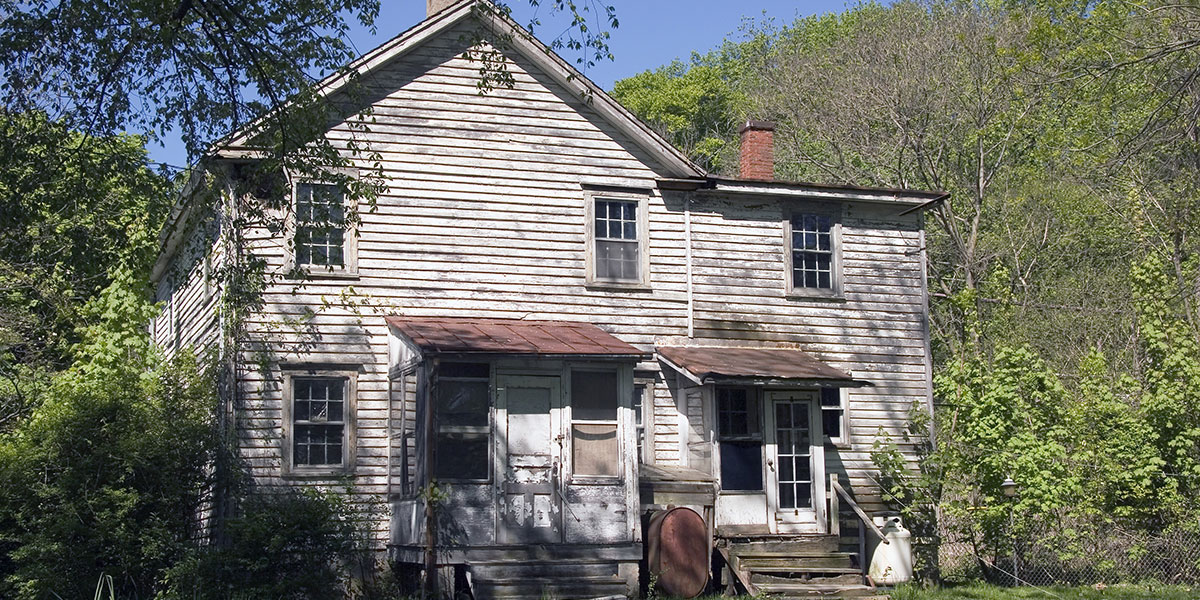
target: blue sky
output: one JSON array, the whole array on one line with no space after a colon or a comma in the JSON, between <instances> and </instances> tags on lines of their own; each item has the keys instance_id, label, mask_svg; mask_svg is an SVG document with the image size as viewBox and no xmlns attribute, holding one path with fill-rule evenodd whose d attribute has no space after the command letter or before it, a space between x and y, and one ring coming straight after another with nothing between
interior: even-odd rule
<instances>
[{"instance_id":1,"label":"blue sky","mask_svg":"<svg viewBox=\"0 0 1200 600\"><path fill-rule=\"evenodd\" d=\"M614 56L614 61L604 61L587 70L586 75L605 90L611 89L615 81L667 63L676 58L687 59L693 51L703 52L718 46L726 37L735 37L744 19L759 21L772 17L778 25L790 23L798 17L846 10L846 0L607 0L616 10L619 27L611 32L610 48ZM415 24L425 16L425 0L383 0L374 36L364 28L356 29L351 39L360 52L366 52ZM152 143L149 149L152 160L176 166L185 165L186 157L179 140L168 140L164 148ZM539 16L544 24L536 33L545 42L565 28L564 21L554 19L545 8L551 0L543 0ZM527 0L508 0L517 21L524 25L534 13ZM602 5L592 0L576 0L580 4ZM563 57L573 63L578 56L568 53Z\"/></svg>"}]
</instances>

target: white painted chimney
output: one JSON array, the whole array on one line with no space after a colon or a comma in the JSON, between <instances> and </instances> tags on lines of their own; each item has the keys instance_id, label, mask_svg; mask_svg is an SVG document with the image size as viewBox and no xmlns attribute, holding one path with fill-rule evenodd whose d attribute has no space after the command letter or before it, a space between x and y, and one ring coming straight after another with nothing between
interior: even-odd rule
<instances>
[{"instance_id":1,"label":"white painted chimney","mask_svg":"<svg viewBox=\"0 0 1200 600\"><path fill-rule=\"evenodd\" d=\"M426 18L431 17L452 5L456 3L457 0L426 0Z\"/></svg>"}]
</instances>

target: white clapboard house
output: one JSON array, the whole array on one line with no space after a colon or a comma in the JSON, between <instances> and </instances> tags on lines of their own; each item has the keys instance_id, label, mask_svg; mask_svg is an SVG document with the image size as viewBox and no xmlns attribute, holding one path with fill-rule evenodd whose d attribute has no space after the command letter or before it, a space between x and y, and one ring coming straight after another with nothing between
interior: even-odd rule
<instances>
[{"instance_id":1,"label":"white clapboard house","mask_svg":"<svg viewBox=\"0 0 1200 600\"><path fill-rule=\"evenodd\" d=\"M351 227L325 232L304 225L311 214L340 212L346 195L329 182L288 176L292 228L236 232L275 271L296 267L309 274L303 283L281 278L265 290L262 310L245 318L234 382L223 393L251 479L261 486L319 486L348 490L375 515L378 545L406 573L418 573L431 561L476 597L633 595L652 570L669 591L685 594L708 578L728 590L787 592L858 586L876 534L864 521L885 508L869 451L882 434L900 440L911 410L927 408L931 394L922 213L944 194L774 181L771 124L751 121L743 129L740 178L709 175L544 46L476 0L430 8L430 17L350 65L374 113L366 133L348 118L326 132L336 145L366 136L382 161L385 190ZM235 222L219 197L186 194L166 231L154 276L163 311L153 324L154 339L169 353L184 345L226 354L230 316L220 309L224 283L216 278ZM479 93L480 63L464 58L467 42L481 31L495 39L514 84ZM233 135L200 163L210 177L234 177L255 155L245 136ZM216 214L221 226L196 227L197 214ZM439 502L426 506L435 483Z\"/></svg>"}]
</instances>

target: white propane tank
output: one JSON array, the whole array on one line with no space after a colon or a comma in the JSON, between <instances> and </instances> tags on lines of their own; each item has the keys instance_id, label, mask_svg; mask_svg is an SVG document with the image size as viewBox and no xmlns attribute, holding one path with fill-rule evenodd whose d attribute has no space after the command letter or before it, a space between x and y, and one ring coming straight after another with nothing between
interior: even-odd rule
<instances>
[{"instance_id":1,"label":"white propane tank","mask_svg":"<svg viewBox=\"0 0 1200 600\"><path fill-rule=\"evenodd\" d=\"M873 517L873 521L883 532L888 544L880 542L876 547L870 563L869 575L876 584L893 585L909 581L913 574L911 540L911 532L904 528L901 518L895 515Z\"/></svg>"}]
</instances>

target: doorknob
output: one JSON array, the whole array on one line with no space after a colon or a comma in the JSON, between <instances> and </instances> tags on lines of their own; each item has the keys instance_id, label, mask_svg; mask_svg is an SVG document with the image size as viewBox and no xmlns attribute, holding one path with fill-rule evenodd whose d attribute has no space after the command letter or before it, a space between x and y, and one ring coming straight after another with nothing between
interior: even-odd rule
<instances>
[{"instance_id":1,"label":"doorknob","mask_svg":"<svg viewBox=\"0 0 1200 600\"><path fill-rule=\"evenodd\" d=\"M775 472L774 463L773 465L773 460L769 459L767 461L768 468L769 467L772 472Z\"/></svg>"}]
</instances>

